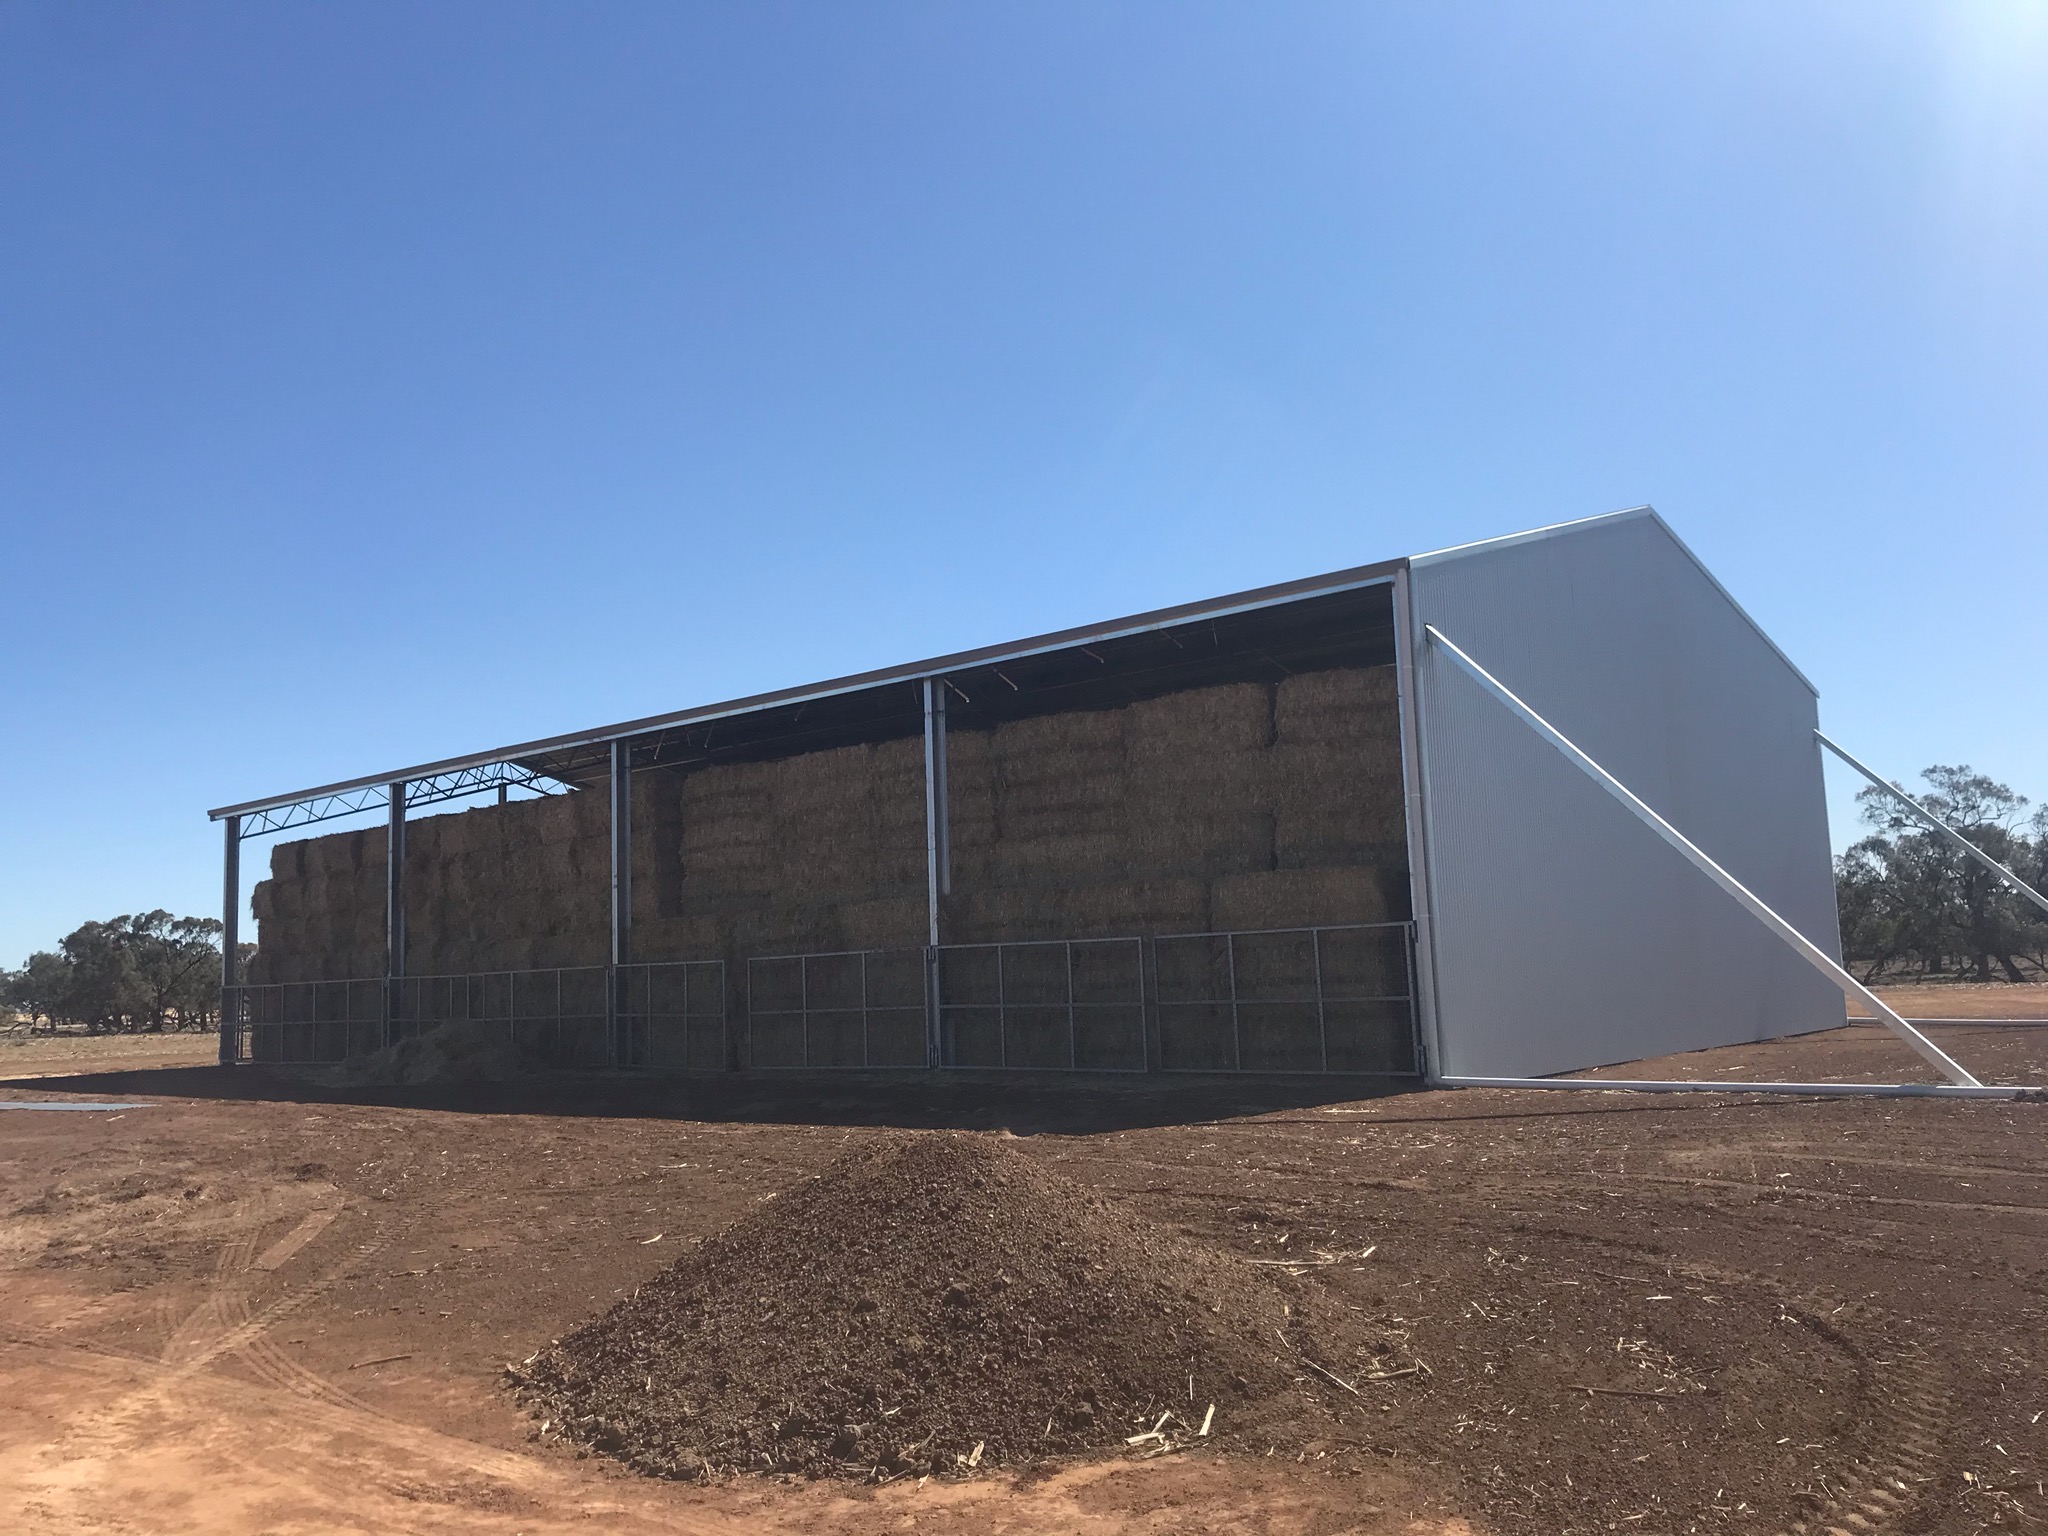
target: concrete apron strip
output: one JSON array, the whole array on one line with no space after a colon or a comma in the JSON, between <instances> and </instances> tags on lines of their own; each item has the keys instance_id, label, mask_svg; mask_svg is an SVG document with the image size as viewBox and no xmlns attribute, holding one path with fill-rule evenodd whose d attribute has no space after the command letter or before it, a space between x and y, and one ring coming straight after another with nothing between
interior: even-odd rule
<instances>
[{"instance_id":1,"label":"concrete apron strip","mask_svg":"<svg viewBox=\"0 0 2048 1536\"><path fill-rule=\"evenodd\" d=\"M1569 1089L1587 1091L1737 1093L1818 1096L1929 1097L1988 1099L2011 1099L2048 1096L2048 1087L2032 1088L2014 1085L1898 1084L1850 1082L1767 1082L1445 1076L1432 1079L1433 1086L1521 1089Z\"/></svg>"},{"instance_id":2,"label":"concrete apron strip","mask_svg":"<svg viewBox=\"0 0 2048 1536\"><path fill-rule=\"evenodd\" d=\"M66 1102L0 1101L0 1110L101 1112L133 1110L155 1106L143 1103L90 1103Z\"/></svg>"}]
</instances>

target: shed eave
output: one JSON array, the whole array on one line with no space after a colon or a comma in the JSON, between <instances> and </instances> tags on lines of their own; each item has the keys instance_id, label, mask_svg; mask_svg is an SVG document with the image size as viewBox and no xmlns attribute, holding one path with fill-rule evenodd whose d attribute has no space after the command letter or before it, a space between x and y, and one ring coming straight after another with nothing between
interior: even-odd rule
<instances>
[{"instance_id":1,"label":"shed eave","mask_svg":"<svg viewBox=\"0 0 2048 1536\"><path fill-rule=\"evenodd\" d=\"M910 683L971 667L995 665L1046 652L1389 582L1410 563L1403 557L1015 641L805 685L387 771L209 810L210 820L249 815L384 784L407 781L611 741L897 683Z\"/></svg>"}]
</instances>

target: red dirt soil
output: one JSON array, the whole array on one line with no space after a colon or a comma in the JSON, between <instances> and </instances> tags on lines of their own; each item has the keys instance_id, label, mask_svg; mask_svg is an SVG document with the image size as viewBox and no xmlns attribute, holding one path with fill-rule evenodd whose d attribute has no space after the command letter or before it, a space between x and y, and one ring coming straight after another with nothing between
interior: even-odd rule
<instances>
[{"instance_id":1,"label":"red dirt soil","mask_svg":"<svg viewBox=\"0 0 2048 1536\"><path fill-rule=\"evenodd\" d=\"M8 1289L0 1427L0 1504L23 1532L619 1531L1110 1532L1936 1532L2039 1529L2048 1507L2048 1109L2041 1104L1469 1091L1325 1103L1235 1084L1130 1097L1075 1084L562 1084L493 1087L437 1098L423 1091L315 1089L252 1072L194 1068L15 1083L7 1098L145 1098L156 1107L119 1113L0 1113L0 1257ZM1016 1155L1185 1242L1266 1265L1316 1293L1319 1364L1289 1375L1307 1437L1195 1447L1134 1464L1121 1455L873 1485L750 1476L664 1481L539 1433L502 1375L752 1212L787 1197L846 1153L896 1140L899 1127L948 1124L1017 1130ZM1643 1073L1814 1078L1900 1075L1914 1060L1876 1029L1641 1065ZM1939 1038L1988 1080L2048 1077L2042 1031L1960 1028Z\"/></svg>"}]
</instances>

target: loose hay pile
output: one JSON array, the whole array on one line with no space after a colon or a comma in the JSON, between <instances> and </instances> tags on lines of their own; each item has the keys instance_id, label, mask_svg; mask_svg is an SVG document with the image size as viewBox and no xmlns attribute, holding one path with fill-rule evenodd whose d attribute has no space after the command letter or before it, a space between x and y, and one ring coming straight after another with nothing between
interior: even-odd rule
<instances>
[{"instance_id":1,"label":"loose hay pile","mask_svg":"<svg viewBox=\"0 0 2048 1536\"><path fill-rule=\"evenodd\" d=\"M317 1080L333 1086L374 1086L505 1082L541 1071L542 1065L532 1052L512 1039L503 1021L453 1021L359 1057L354 1057L315 1073Z\"/></svg>"},{"instance_id":2,"label":"loose hay pile","mask_svg":"<svg viewBox=\"0 0 2048 1536\"><path fill-rule=\"evenodd\" d=\"M1193 1441L1270 1444L1300 1437L1314 1398L1292 1390L1309 1343L1301 1289L1148 1223L1036 1165L1003 1137L948 1133L902 1138L851 1157L739 1222L511 1374L545 1427L653 1473L684 1478L736 1470L874 1478L1002 1465L1129 1444L1137 1452Z\"/></svg>"}]
</instances>

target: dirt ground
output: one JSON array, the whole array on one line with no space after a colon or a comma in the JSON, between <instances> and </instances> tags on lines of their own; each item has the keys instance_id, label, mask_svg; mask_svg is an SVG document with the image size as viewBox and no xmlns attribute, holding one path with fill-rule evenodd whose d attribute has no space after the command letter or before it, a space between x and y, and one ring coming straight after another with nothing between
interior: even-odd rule
<instances>
[{"instance_id":1,"label":"dirt ground","mask_svg":"<svg viewBox=\"0 0 2048 1536\"><path fill-rule=\"evenodd\" d=\"M1088 1085L884 1080L505 1084L451 1091L314 1087L247 1068L130 1065L57 1078L22 1056L0 1055L17 1073L0 1098L148 1106L74 1113L0 1112L0 1371L0 1506L22 1532L805 1532L1342 1533L1967 1532L2048 1527L2048 1104L1926 1100L1820 1100L1489 1091L1415 1092L1331 1103L1329 1089L1198 1085L1129 1096ZM1007 1127L1028 1155L1208 1245L1299 1271L1358 1325L1334 1325L1323 1356L1354 1367L1296 1382L1336 1428L1290 1454L1195 1452L883 1486L741 1478L701 1486L643 1478L544 1436L507 1390L501 1373L647 1279L683 1250L888 1126ZM1877 1029L1646 1063L1658 1076L1898 1076L1917 1063ZM1952 1026L1940 1040L1986 1079L2048 1082L2048 1030Z\"/></svg>"},{"instance_id":2,"label":"dirt ground","mask_svg":"<svg viewBox=\"0 0 2048 1536\"><path fill-rule=\"evenodd\" d=\"M0 1034L0 1079L68 1075L80 1072L208 1064L217 1060L218 1036L212 1032L95 1036L76 1034L31 1034L23 1030Z\"/></svg>"},{"instance_id":3,"label":"dirt ground","mask_svg":"<svg viewBox=\"0 0 2048 1536\"><path fill-rule=\"evenodd\" d=\"M1888 1004L1909 1018L2028 1018L2048 1021L2048 983L1995 983L1951 982L1943 983L1921 983L1881 988L1879 994Z\"/></svg>"}]
</instances>

